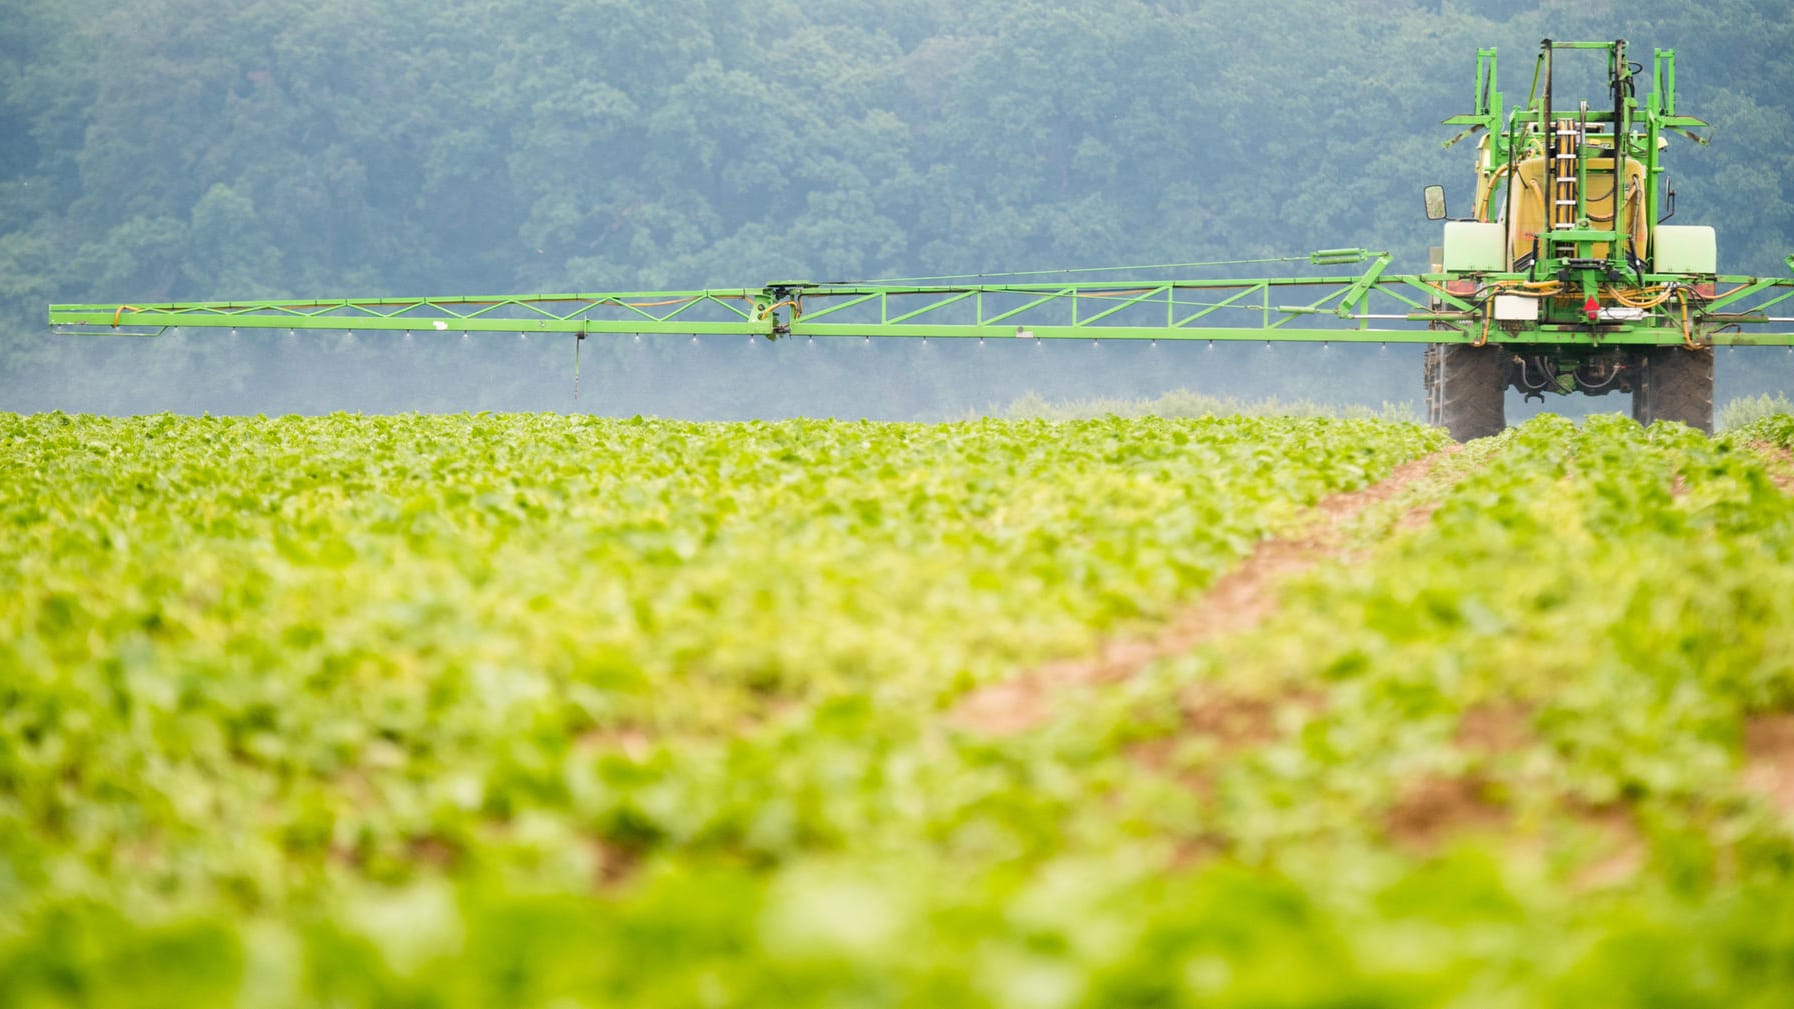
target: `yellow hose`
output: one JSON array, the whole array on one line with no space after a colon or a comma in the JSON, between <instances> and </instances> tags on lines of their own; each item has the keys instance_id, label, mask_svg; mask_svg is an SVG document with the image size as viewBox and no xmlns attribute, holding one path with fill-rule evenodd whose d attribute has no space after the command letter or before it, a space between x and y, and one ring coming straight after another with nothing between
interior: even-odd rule
<instances>
[{"instance_id":1,"label":"yellow hose","mask_svg":"<svg viewBox=\"0 0 1794 1009\"><path fill-rule=\"evenodd\" d=\"M1638 293L1644 296L1638 299L1621 288L1609 287L1604 289L1604 293L1622 305L1633 308L1650 309L1660 306L1679 293L1680 289L1675 285L1668 285L1655 288L1643 289Z\"/></svg>"},{"instance_id":2,"label":"yellow hose","mask_svg":"<svg viewBox=\"0 0 1794 1009\"><path fill-rule=\"evenodd\" d=\"M1473 211L1473 219L1481 221L1485 219L1490 200L1497 184L1502 177L1510 172L1511 166L1505 162L1493 172L1487 181L1486 187L1479 195L1479 200Z\"/></svg>"},{"instance_id":3,"label":"yellow hose","mask_svg":"<svg viewBox=\"0 0 1794 1009\"><path fill-rule=\"evenodd\" d=\"M1683 325L1683 333L1685 346L1689 349L1700 349L1699 345L1693 340L1688 297L1685 291L1678 285L1675 291L1681 305L1681 313Z\"/></svg>"},{"instance_id":4,"label":"yellow hose","mask_svg":"<svg viewBox=\"0 0 1794 1009\"><path fill-rule=\"evenodd\" d=\"M791 299L771 304L756 314L756 320L763 320L779 309L789 307L793 312L793 319L801 317L802 311L801 300Z\"/></svg>"}]
</instances>

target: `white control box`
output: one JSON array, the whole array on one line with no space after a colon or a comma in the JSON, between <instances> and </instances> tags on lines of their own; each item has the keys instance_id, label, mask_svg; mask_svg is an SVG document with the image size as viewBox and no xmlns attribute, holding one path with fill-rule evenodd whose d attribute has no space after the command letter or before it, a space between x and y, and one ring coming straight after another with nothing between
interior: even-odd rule
<instances>
[{"instance_id":1,"label":"white control box","mask_svg":"<svg viewBox=\"0 0 1794 1009\"><path fill-rule=\"evenodd\" d=\"M1497 222L1451 221L1444 224L1443 265L1447 272L1501 272L1507 268L1505 253L1505 226Z\"/></svg>"},{"instance_id":2,"label":"white control box","mask_svg":"<svg viewBox=\"0 0 1794 1009\"><path fill-rule=\"evenodd\" d=\"M1715 228L1708 226L1658 225L1654 231L1653 266L1657 273L1696 274L1715 274L1717 261Z\"/></svg>"},{"instance_id":3,"label":"white control box","mask_svg":"<svg viewBox=\"0 0 1794 1009\"><path fill-rule=\"evenodd\" d=\"M1499 294L1494 297L1493 312L1493 319L1501 322L1516 321L1537 321L1539 314L1540 299L1518 295L1506 294Z\"/></svg>"}]
</instances>

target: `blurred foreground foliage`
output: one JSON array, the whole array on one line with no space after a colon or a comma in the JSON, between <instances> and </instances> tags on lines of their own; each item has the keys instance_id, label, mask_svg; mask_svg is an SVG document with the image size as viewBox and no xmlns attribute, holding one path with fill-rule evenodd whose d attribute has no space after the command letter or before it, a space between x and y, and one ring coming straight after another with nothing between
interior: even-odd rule
<instances>
[{"instance_id":1,"label":"blurred foreground foliage","mask_svg":"<svg viewBox=\"0 0 1794 1009\"><path fill-rule=\"evenodd\" d=\"M1793 982L1794 507L1781 489L1794 420L1776 416L1714 441L1676 426L1543 418L1437 459L1426 475L1341 522L1342 552L1293 577L1264 623L1176 650L1117 681L1072 678L1036 699L1038 719L995 735L957 713L967 692L1162 624L1267 536L1307 536L1324 497L1370 485L1445 441L1437 431L1373 420L1249 418L722 425L523 416L103 419L48 415L0 420L0 1003L11 1005L1392 1005L1782 1005Z\"/></svg>"}]
</instances>

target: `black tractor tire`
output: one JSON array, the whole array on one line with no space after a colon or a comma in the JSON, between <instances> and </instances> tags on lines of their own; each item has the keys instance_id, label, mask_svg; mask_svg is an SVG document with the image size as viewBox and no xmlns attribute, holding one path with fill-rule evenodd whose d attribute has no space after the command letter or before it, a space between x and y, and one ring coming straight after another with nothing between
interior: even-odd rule
<instances>
[{"instance_id":1,"label":"black tractor tire","mask_svg":"<svg viewBox=\"0 0 1794 1009\"><path fill-rule=\"evenodd\" d=\"M1641 354L1640 376L1634 383L1632 409L1633 418L1645 426L1660 421L1679 422L1711 435L1713 423L1714 352L1712 348L1690 349L1672 346L1647 348Z\"/></svg>"},{"instance_id":2,"label":"black tractor tire","mask_svg":"<svg viewBox=\"0 0 1794 1009\"><path fill-rule=\"evenodd\" d=\"M1505 429L1505 394L1509 376L1510 353L1495 346L1476 347L1458 344L1434 344L1427 347L1424 369L1429 423L1446 428L1454 440L1462 442L1498 434Z\"/></svg>"}]
</instances>

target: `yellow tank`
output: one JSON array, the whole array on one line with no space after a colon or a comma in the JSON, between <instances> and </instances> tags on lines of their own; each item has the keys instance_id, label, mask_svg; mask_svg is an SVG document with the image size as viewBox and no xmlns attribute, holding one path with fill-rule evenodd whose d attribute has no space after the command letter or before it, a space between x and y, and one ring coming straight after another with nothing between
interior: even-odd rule
<instances>
[{"instance_id":1,"label":"yellow tank","mask_svg":"<svg viewBox=\"0 0 1794 1009\"><path fill-rule=\"evenodd\" d=\"M1614 158L1587 159L1585 208L1591 229L1606 230L1615 226L1616 202L1620 204L1620 230L1631 238L1634 249L1642 256L1647 252L1648 231L1645 225L1644 165L1636 159L1626 159L1624 188L1615 185ZM1548 205L1544 157L1532 157L1517 162L1513 174L1516 178L1507 186L1508 260L1511 269L1518 259L1532 253L1534 235L1547 230ZM1606 242L1593 247L1594 258L1605 258L1610 254Z\"/></svg>"}]
</instances>

